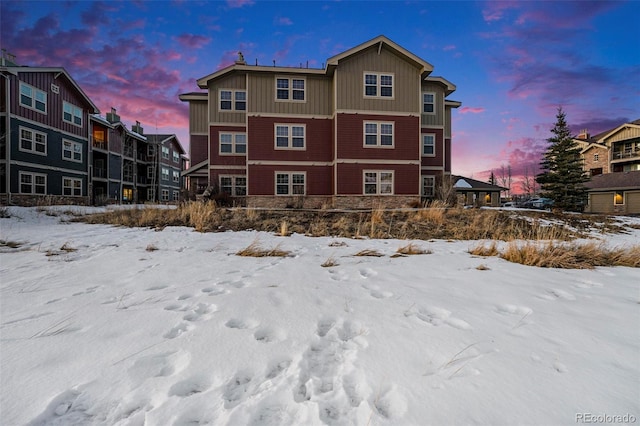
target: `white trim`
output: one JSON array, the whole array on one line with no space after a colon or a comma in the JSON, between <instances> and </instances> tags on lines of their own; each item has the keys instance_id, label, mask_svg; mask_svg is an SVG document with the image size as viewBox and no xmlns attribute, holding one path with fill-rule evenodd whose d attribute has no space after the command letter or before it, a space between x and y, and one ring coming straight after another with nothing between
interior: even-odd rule
<instances>
[{"instance_id":1,"label":"white trim","mask_svg":"<svg viewBox=\"0 0 640 426\"><path fill-rule=\"evenodd\" d=\"M307 101L307 82L306 77L300 76L294 76L274 75L274 102L283 102L306 103ZM293 80L303 80L304 89L295 89L293 86ZM293 96L294 91L299 91L302 90L305 99L294 99ZM288 80L288 85L287 89L278 87L278 80ZM287 99L282 99L278 98L278 90L287 90Z\"/></svg>"},{"instance_id":2,"label":"white trim","mask_svg":"<svg viewBox=\"0 0 640 426\"><path fill-rule=\"evenodd\" d=\"M294 114L274 113L270 113L255 112L246 114L250 117L259 118L263 117L266 118L284 118L288 119L292 118L307 119L311 120L312 119L322 119L329 120L333 118L333 115L328 115L306 114ZM222 125L227 125L224 123L218 122Z\"/></svg>"},{"instance_id":3,"label":"white trim","mask_svg":"<svg viewBox=\"0 0 640 426\"><path fill-rule=\"evenodd\" d=\"M48 93L42 90L23 81L19 81L18 90L18 105L25 108L30 109L41 114L47 115L48 105ZM25 86L32 90L32 95L30 96L33 105L27 105L22 102L22 86ZM44 111L36 108L36 104L37 100L36 98L38 93L44 95ZM39 101L42 102L42 100Z\"/></svg>"},{"instance_id":4,"label":"white trim","mask_svg":"<svg viewBox=\"0 0 640 426\"><path fill-rule=\"evenodd\" d=\"M218 155L223 156L247 156L247 136L246 132L234 132L218 131ZM222 152L222 143L221 139L223 135L227 135L231 136L231 152ZM237 136L244 136L244 142L245 152L241 153L237 152Z\"/></svg>"},{"instance_id":5,"label":"white trim","mask_svg":"<svg viewBox=\"0 0 640 426\"><path fill-rule=\"evenodd\" d=\"M22 126L18 126L18 151L44 156L48 156L48 136L46 133L35 130L31 128ZM26 149L22 148L22 131L24 130L32 133L32 138L31 140L33 149ZM36 134L43 135L44 137L44 146L45 152L40 152L35 150L36 142Z\"/></svg>"},{"instance_id":6,"label":"white trim","mask_svg":"<svg viewBox=\"0 0 640 426\"><path fill-rule=\"evenodd\" d=\"M247 89L239 89L219 88L217 92L217 107L219 113L246 113L247 107ZM227 102L231 102L231 109L225 109L221 108L222 99L221 94L222 91L231 92L231 100L223 100ZM245 100L236 100L236 93L238 93L241 92L245 94ZM244 102L245 106L245 109L237 109L236 102Z\"/></svg>"},{"instance_id":7,"label":"white trim","mask_svg":"<svg viewBox=\"0 0 640 426\"><path fill-rule=\"evenodd\" d=\"M209 165L209 170L246 170L246 165Z\"/></svg>"},{"instance_id":8,"label":"white trim","mask_svg":"<svg viewBox=\"0 0 640 426\"><path fill-rule=\"evenodd\" d=\"M436 109L437 101L437 96L436 92L426 91L422 91L421 96L421 109L420 107L421 114L430 115L436 115L437 113ZM433 106L433 111L431 112L426 112L424 111L424 107L426 103L424 99L425 95L432 95L433 97L433 102L431 103Z\"/></svg>"},{"instance_id":9,"label":"white trim","mask_svg":"<svg viewBox=\"0 0 640 426\"><path fill-rule=\"evenodd\" d=\"M306 171L274 171L274 196L306 196L306 188L307 178ZM304 178L303 186L304 184L303 194L293 194L293 187L294 185L293 180L293 175L302 175ZM287 183L288 187L287 194L278 194L277 187L278 189L278 180L277 182L278 175L288 175L288 181ZM279 184L282 186L285 184Z\"/></svg>"},{"instance_id":10,"label":"white trim","mask_svg":"<svg viewBox=\"0 0 640 426\"><path fill-rule=\"evenodd\" d=\"M75 141L66 139L62 139L62 161L69 161L77 163L83 163L83 146L82 142ZM74 158L74 154L76 153L76 146L80 146L80 160ZM65 143L71 144L71 151L65 149ZM71 157L65 157L65 152L68 151L71 153Z\"/></svg>"},{"instance_id":11,"label":"white trim","mask_svg":"<svg viewBox=\"0 0 640 426\"><path fill-rule=\"evenodd\" d=\"M23 167L27 167L36 168L42 170L46 170L53 171L70 173L74 174L87 176L89 172L58 167L42 165L37 163L32 163L28 162L11 160L10 164Z\"/></svg>"},{"instance_id":12,"label":"white trim","mask_svg":"<svg viewBox=\"0 0 640 426\"><path fill-rule=\"evenodd\" d=\"M363 121L363 148L374 148L395 149L395 122L389 121ZM391 145L384 145L381 143L382 135L382 125L391 125ZM366 132L367 125L376 125L376 144L367 144L367 135L374 135Z\"/></svg>"},{"instance_id":13,"label":"white trim","mask_svg":"<svg viewBox=\"0 0 640 426\"><path fill-rule=\"evenodd\" d=\"M274 150L284 150L305 151L307 146L306 135L307 134L306 127L306 123L274 123ZM294 137L293 132L293 127L299 127L303 128L303 147L293 147L293 141ZM287 127L287 146L278 146L278 132L277 134L278 127ZM299 139L299 136L295 137Z\"/></svg>"},{"instance_id":14,"label":"white trim","mask_svg":"<svg viewBox=\"0 0 640 426\"><path fill-rule=\"evenodd\" d=\"M82 128L83 126L83 119L84 113L83 109L67 101L63 101L63 111L62 118L63 122L74 125L74 126ZM65 114L71 115L71 120L65 119ZM69 106L72 112L67 112L66 109L67 106ZM81 119L79 124L75 122L76 117L77 118Z\"/></svg>"},{"instance_id":15,"label":"white trim","mask_svg":"<svg viewBox=\"0 0 640 426\"><path fill-rule=\"evenodd\" d=\"M47 195L48 191L48 175L46 174L28 171L24 171L20 170L18 173L19 177L18 178L18 194L37 195ZM22 192L22 175L28 175L32 177L31 188L31 192ZM35 182L35 177L44 177L44 193L39 193L35 192L36 183Z\"/></svg>"},{"instance_id":16,"label":"white trim","mask_svg":"<svg viewBox=\"0 0 640 426\"><path fill-rule=\"evenodd\" d=\"M221 192L223 187L222 182L222 178L231 178L231 192L229 195L233 197L243 197L247 195L248 185L247 186L248 180L246 174L240 174L224 175L220 174L218 177L218 184ZM236 188L239 187L244 187L241 185L237 185L237 178L245 178L245 186L244 184L245 193L238 195Z\"/></svg>"},{"instance_id":17,"label":"white trim","mask_svg":"<svg viewBox=\"0 0 640 426\"><path fill-rule=\"evenodd\" d=\"M396 82L395 73L390 72L372 71L363 71L362 87L363 89L363 99L372 99L391 100L395 100L395 88ZM390 87L386 85L383 86L381 82L381 76L390 76L392 80L391 88L392 96L381 96L381 90L383 87ZM366 79L367 75L376 75L376 95L367 95L366 90L367 86L374 86L370 84L366 84Z\"/></svg>"},{"instance_id":18,"label":"white trim","mask_svg":"<svg viewBox=\"0 0 640 426\"><path fill-rule=\"evenodd\" d=\"M420 195L423 197L435 197L436 179L436 175L427 175L421 174L420 177ZM425 185L424 184L424 179L427 178L432 178L433 180L433 185L432 190L433 188L433 193L430 195L426 195L424 192Z\"/></svg>"},{"instance_id":19,"label":"white trim","mask_svg":"<svg viewBox=\"0 0 640 426\"><path fill-rule=\"evenodd\" d=\"M421 149L421 156L431 158L436 157L436 134L434 133L421 133L421 145L420 143ZM433 153L431 154L426 154L424 153L425 143L424 138L430 135L433 139L432 148L433 146Z\"/></svg>"},{"instance_id":20,"label":"white trim","mask_svg":"<svg viewBox=\"0 0 640 426\"><path fill-rule=\"evenodd\" d=\"M321 166L330 167L335 164L332 162L325 162L303 161L289 161L267 160L250 160L245 164L255 166L306 166L310 167L315 166Z\"/></svg>"},{"instance_id":21,"label":"white trim","mask_svg":"<svg viewBox=\"0 0 640 426\"><path fill-rule=\"evenodd\" d=\"M362 172L362 195L369 196L381 196L394 195L395 183L395 170L383 170L367 169L363 169ZM391 192L387 193L381 193L381 173L391 174ZM376 173L376 180L375 184L376 188L376 193L366 193L366 186L367 184L371 185L372 183L367 183L365 177L367 173L371 174L372 173Z\"/></svg>"},{"instance_id":22,"label":"white trim","mask_svg":"<svg viewBox=\"0 0 640 426\"><path fill-rule=\"evenodd\" d=\"M83 192L83 190L82 179L68 176L62 176L62 196L81 197ZM73 182L80 182L80 194L77 195L72 193L73 194L65 194L65 179L69 179ZM71 192L74 192L75 188L75 186L73 186L69 188L71 188Z\"/></svg>"},{"instance_id":23,"label":"white trim","mask_svg":"<svg viewBox=\"0 0 640 426\"><path fill-rule=\"evenodd\" d=\"M387 111L365 110L340 109L339 109L336 108L335 115L340 114L363 115L367 115L372 116L376 115L381 116L389 116L410 117L414 117L419 118L421 114L417 114L414 112L405 112Z\"/></svg>"},{"instance_id":24,"label":"white trim","mask_svg":"<svg viewBox=\"0 0 640 426\"><path fill-rule=\"evenodd\" d=\"M336 164L365 164L388 165L421 165L421 160L398 160L376 159L369 159L365 158L353 159L343 159L341 158L336 160Z\"/></svg>"}]
</instances>

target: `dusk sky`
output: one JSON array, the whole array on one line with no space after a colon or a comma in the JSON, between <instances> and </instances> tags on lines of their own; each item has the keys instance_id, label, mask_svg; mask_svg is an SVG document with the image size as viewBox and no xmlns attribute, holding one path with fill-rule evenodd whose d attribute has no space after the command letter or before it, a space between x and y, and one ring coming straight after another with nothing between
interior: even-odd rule
<instances>
[{"instance_id":1,"label":"dusk sky","mask_svg":"<svg viewBox=\"0 0 640 426\"><path fill-rule=\"evenodd\" d=\"M507 1L487 2L453 1L433 2L411 1L294 1L286 2L250 0L208 1L15 1L1 0L0 5L0 47L15 55L19 65L64 67L99 108L103 116L114 106L128 127L139 120L147 133L175 133L188 153L188 106L177 99L180 93L200 91L194 81L234 62L240 50L249 64L295 66L323 67L328 58L382 34L434 66L433 76L442 76L458 87L449 98L463 103L453 114L452 172L485 181L493 168L498 175L500 167L510 165L516 182L525 169L536 172L559 105L564 109L573 134L586 127L592 135L640 117L640 1Z\"/></svg>"}]
</instances>

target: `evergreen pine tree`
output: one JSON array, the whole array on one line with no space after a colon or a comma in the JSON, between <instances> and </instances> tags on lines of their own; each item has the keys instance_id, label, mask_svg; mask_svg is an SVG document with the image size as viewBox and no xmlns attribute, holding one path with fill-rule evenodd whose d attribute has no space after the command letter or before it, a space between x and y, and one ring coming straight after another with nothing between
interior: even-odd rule
<instances>
[{"instance_id":1,"label":"evergreen pine tree","mask_svg":"<svg viewBox=\"0 0 640 426\"><path fill-rule=\"evenodd\" d=\"M541 186L542 196L554 200L554 207L571 211L582 211L587 197L584 183L589 180L582 167L582 161L580 157L580 149L574 142L566 121L566 115L560 107L556 116L557 121L551 131L553 136L547 139L550 144L545 153L541 165L542 173L536 176L536 180Z\"/></svg>"}]
</instances>

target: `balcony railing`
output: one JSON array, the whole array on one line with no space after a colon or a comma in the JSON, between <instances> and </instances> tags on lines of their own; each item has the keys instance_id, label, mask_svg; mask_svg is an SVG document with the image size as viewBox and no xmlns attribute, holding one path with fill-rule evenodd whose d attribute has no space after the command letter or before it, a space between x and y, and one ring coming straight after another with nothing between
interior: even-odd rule
<instances>
[{"instance_id":1,"label":"balcony railing","mask_svg":"<svg viewBox=\"0 0 640 426\"><path fill-rule=\"evenodd\" d=\"M147 180L146 177L138 176L137 181L138 184L145 185L147 184Z\"/></svg>"},{"instance_id":2,"label":"balcony railing","mask_svg":"<svg viewBox=\"0 0 640 426\"><path fill-rule=\"evenodd\" d=\"M93 171L93 176L97 178L107 178L107 169L103 168L94 168Z\"/></svg>"},{"instance_id":3,"label":"balcony railing","mask_svg":"<svg viewBox=\"0 0 640 426\"><path fill-rule=\"evenodd\" d=\"M640 155L640 149L634 149L626 149L622 151L614 151L613 154L613 159L615 160L631 158L636 157Z\"/></svg>"},{"instance_id":4,"label":"balcony railing","mask_svg":"<svg viewBox=\"0 0 640 426\"><path fill-rule=\"evenodd\" d=\"M130 182L134 182L134 174L132 173L123 173L123 181Z\"/></svg>"},{"instance_id":5,"label":"balcony railing","mask_svg":"<svg viewBox=\"0 0 640 426\"><path fill-rule=\"evenodd\" d=\"M95 149L106 150L104 151L108 150L108 143L105 141L99 140L95 140L94 138L92 145L93 148Z\"/></svg>"}]
</instances>

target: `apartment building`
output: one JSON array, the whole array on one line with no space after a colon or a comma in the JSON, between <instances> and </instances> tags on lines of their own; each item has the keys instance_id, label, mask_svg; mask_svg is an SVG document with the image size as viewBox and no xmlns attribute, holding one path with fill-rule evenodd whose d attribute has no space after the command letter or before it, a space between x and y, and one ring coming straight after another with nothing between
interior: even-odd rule
<instances>
[{"instance_id":1,"label":"apartment building","mask_svg":"<svg viewBox=\"0 0 640 426\"><path fill-rule=\"evenodd\" d=\"M202 191L209 186L226 193L240 203L252 206L291 207L345 207L402 206L434 196L437 178L451 175L451 110L460 106L460 102L446 99L457 87L443 77L432 76L433 66L384 36L380 36L328 59L321 69L249 65L240 54L235 64L198 79L198 87L205 91L180 94L181 100L190 104L190 157L192 166L184 172L192 187Z\"/></svg>"}]
</instances>

